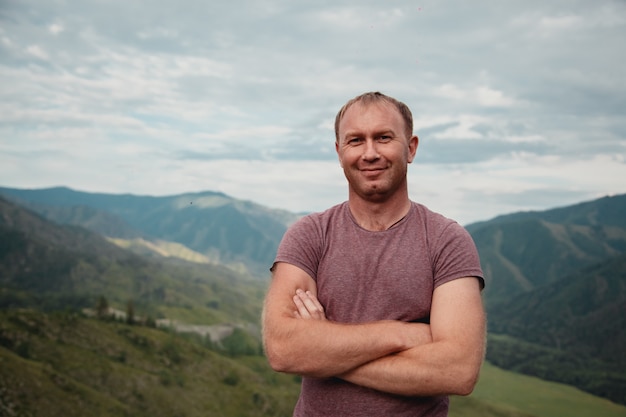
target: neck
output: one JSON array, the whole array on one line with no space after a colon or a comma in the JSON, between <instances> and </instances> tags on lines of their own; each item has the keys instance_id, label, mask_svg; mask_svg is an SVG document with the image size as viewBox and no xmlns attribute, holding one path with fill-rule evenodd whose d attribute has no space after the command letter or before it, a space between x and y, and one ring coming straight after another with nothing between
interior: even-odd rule
<instances>
[{"instance_id":1,"label":"neck","mask_svg":"<svg viewBox=\"0 0 626 417\"><path fill-rule=\"evenodd\" d=\"M404 196L398 196L390 200L376 201L365 200L357 196L350 195L349 200L349 205L351 213L356 221L362 228L372 231L382 231L388 229L400 221L409 212L411 203L406 193Z\"/></svg>"}]
</instances>

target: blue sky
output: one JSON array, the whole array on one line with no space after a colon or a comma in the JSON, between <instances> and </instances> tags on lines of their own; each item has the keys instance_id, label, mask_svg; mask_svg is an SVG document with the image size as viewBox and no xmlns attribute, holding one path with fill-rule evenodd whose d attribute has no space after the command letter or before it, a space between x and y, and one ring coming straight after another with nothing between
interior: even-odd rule
<instances>
[{"instance_id":1,"label":"blue sky","mask_svg":"<svg viewBox=\"0 0 626 417\"><path fill-rule=\"evenodd\" d=\"M626 33L626 2L622 1L393 1L199 1L1 0L0 5L0 186L35 188L62 185L84 191L162 195L208 190L291 211L317 211L346 199L346 184L334 152L333 116L345 101L363 92L378 90L402 100L412 108L420 147L409 172L410 197L464 224L519 210L542 210L626 191L626 60L623 56Z\"/></svg>"}]
</instances>

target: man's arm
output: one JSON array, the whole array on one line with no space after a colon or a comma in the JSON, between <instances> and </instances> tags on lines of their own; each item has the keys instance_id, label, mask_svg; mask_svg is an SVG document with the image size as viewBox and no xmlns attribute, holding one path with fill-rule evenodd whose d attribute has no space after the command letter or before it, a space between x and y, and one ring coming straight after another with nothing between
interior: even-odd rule
<instances>
[{"instance_id":1,"label":"man's arm","mask_svg":"<svg viewBox=\"0 0 626 417\"><path fill-rule=\"evenodd\" d=\"M428 325L395 321L383 321L361 324L343 324L325 320L320 303L314 304L310 300L317 300L317 289L314 280L303 270L293 265L280 262L275 265L272 281L266 298L263 317L263 335L265 348L269 363L277 371L309 376L325 377L343 374L357 367L379 358L408 349L431 340ZM304 300L300 306L295 305L298 299ZM298 289L303 291L300 296L296 295ZM306 317L298 316L301 310Z\"/></svg>"},{"instance_id":2,"label":"man's arm","mask_svg":"<svg viewBox=\"0 0 626 417\"><path fill-rule=\"evenodd\" d=\"M432 337L432 343L421 345L397 354L388 356L364 365L346 373L342 377L348 381L382 391L404 395L432 396L446 394L467 395L471 393L477 381L485 350L486 326L478 279L470 277L452 281L437 287L433 295L430 324Z\"/></svg>"},{"instance_id":3,"label":"man's arm","mask_svg":"<svg viewBox=\"0 0 626 417\"><path fill-rule=\"evenodd\" d=\"M422 344L407 350L371 361L339 376L347 381L381 391L403 395L420 396L445 395L453 394L464 395L471 393L477 381L485 350L485 317L480 294L479 281L475 278L470 277L455 280L437 287L433 295L430 326L432 337L432 343ZM310 304L299 303L298 307L302 318L314 318L302 311L302 307Z\"/></svg>"}]
</instances>

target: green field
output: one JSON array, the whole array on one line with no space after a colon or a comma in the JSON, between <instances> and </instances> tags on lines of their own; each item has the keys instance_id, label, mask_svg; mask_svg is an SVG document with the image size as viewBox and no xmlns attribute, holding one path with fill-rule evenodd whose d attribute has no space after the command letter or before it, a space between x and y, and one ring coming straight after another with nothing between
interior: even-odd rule
<instances>
[{"instance_id":1,"label":"green field","mask_svg":"<svg viewBox=\"0 0 626 417\"><path fill-rule=\"evenodd\" d=\"M546 417L622 417L626 416L626 407L586 393L567 385L545 381L537 378L503 370L486 362L481 372L480 380L473 394L469 398L459 397L452 398L451 403L450 417L466 417L482 415L487 416L523 416ZM485 407L484 414L480 414L481 407Z\"/></svg>"},{"instance_id":2,"label":"green field","mask_svg":"<svg viewBox=\"0 0 626 417\"><path fill-rule=\"evenodd\" d=\"M253 347L255 340L238 331L224 339L220 349L202 342L201 338L179 335L168 330L84 317L75 313L44 313L26 310L0 311L0 416L54 416L81 417L85 415L106 417L211 416L287 417L291 415L299 390L298 378L273 372L258 348ZM479 383L471 397L452 397L449 417L626 417L626 408L572 387L506 371L487 363L483 367ZM236 349L250 343L253 349Z\"/></svg>"}]
</instances>

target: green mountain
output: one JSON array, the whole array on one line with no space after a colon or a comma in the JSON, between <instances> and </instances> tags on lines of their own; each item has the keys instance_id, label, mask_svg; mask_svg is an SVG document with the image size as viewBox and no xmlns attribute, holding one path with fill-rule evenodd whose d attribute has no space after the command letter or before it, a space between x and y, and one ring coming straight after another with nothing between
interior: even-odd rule
<instances>
[{"instance_id":1,"label":"green mountain","mask_svg":"<svg viewBox=\"0 0 626 417\"><path fill-rule=\"evenodd\" d=\"M49 310L94 307L99 297L105 297L112 306L122 309L131 301L142 314L156 318L166 318L201 324L212 324L226 322L239 322L258 326L259 314L266 285L264 281L256 280L219 265L149 260L122 249L97 234L79 227L57 225L24 208L0 198L0 308L33 307Z\"/></svg>"},{"instance_id":2,"label":"green mountain","mask_svg":"<svg viewBox=\"0 0 626 417\"><path fill-rule=\"evenodd\" d=\"M493 306L490 310L489 330L491 334L487 359L499 366L545 379L566 383L622 404L626 403L626 314L626 253L619 256L580 271L555 282Z\"/></svg>"},{"instance_id":3,"label":"green mountain","mask_svg":"<svg viewBox=\"0 0 626 417\"><path fill-rule=\"evenodd\" d=\"M555 282L516 297L507 302L495 305L491 309L490 329L497 333L505 333L529 342L558 349L576 349L579 353L588 355L623 366L626 372L626 358L624 354L626 345L626 271L626 254L621 255L584 269Z\"/></svg>"},{"instance_id":4,"label":"green mountain","mask_svg":"<svg viewBox=\"0 0 626 417\"><path fill-rule=\"evenodd\" d=\"M256 323L259 317L264 284L215 265L197 265L149 260L125 251L98 235L78 227L57 225L32 212L0 198L0 270L2 298L0 312L0 407L2 415L35 416L200 416L287 416L291 414L299 389L299 378L272 372L261 353L257 334L235 330L215 344L209 337L192 334L178 334L167 328L125 323L106 316L101 319L87 317L79 311L84 306L95 306L97 296L106 296L112 305L122 308L128 299L135 300L136 314L153 314L189 323ZM546 405L538 406L531 413L523 407L506 405L506 398L453 398L451 416L544 416ZM621 410L589 396L584 403L593 410ZM498 385L513 384L519 377L508 375L506 384L499 379ZM497 371L487 367L484 373L488 376Z\"/></svg>"},{"instance_id":5,"label":"green mountain","mask_svg":"<svg viewBox=\"0 0 626 417\"><path fill-rule=\"evenodd\" d=\"M42 190L0 190L4 194L38 212L38 216L4 200L0 220L0 307L38 307L50 310L78 306L94 306L99 296L105 296L112 306L123 310L130 300L141 315L189 323L211 325L234 321L255 335L266 281L250 279L231 267L238 262L249 270L266 271L285 227L298 215L263 208L251 203L234 200L219 193L200 193L169 197L145 197L82 193L61 188ZM478 247L487 283L484 296L489 318L488 361L504 368L571 385L626 405L626 369L621 352L626 351L624 312L626 232L626 194L540 212L515 213L467 226ZM111 244L111 240L138 253L159 254L192 260L196 263L134 255ZM109 240L76 226L64 227L50 223L46 218L65 224L81 225L108 236ZM265 251L265 262L257 255ZM217 260L231 264L227 269Z\"/></svg>"},{"instance_id":6,"label":"green mountain","mask_svg":"<svg viewBox=\"0 0 626 417\"><path fill-rule=\"evenodd\" d=\"M297 215L281 210L273 210L251 202L233 199L225 194L214 192L190 193L165 197L104 194L80 192L63 187L36 190L27 190L0 188L0 194L58 223L78 225L112 238L130 239L134 238L178 242L216 262L224 264L244 265L253 275L266 277L280 239L289 224L297 219Z\"/></svg>"},{"instance_id":7,"label":"green mountain","mask_svg":"<svg viewBox=\"0 0 626 417\"><path fill-rule=\"evenodd\" d=\"M33 311L11 310L0 313L0 416L71 417L106 417L213 416L218 417L291 416L299 390L299 379L292 376L275 373L268 366L264 357L256 355L227 355L209 348L198 338L182 337L166 330L126 324L111 320L90 319L71 312L45 314ZM479 383L472 397L452 397L449 417L586 417L590 415L616 417L626 415L626 408L563 385L551 383L501 370L486 363Z\"/></svg>"},{"instance_id":8,"label":"green mountain","mask_svg":"<svg viewBox=\"0 0 626 417\"><path fill-rule=\"evenodd\" d=\"M540 212L519 213L498 217L490 221L478 223L467 226L479 250L487 284L485 294L487 306L504 301L511 297L556 281L583 268L626 252L626 217L617 213L626 213L626 195L613 197L609 197L568 207Z\"/></svg>"},{"instance_id":9,"label":"green mountain","mask_svg":"<svg viewBox=\"0 0 626 417\"><path fill-rule=\"evenodd\" d=\"M555 208L543 211L534 211L518 212L500 215L493 219L487 221L474 223L467 227L470 232L486 224L507 223L514 222L519 220L534 219L543 220L552 223L560 223L584 225L592 226L597 225L616 226L622 228L626 228L626 219L624 215L626 208L626 194L621 195L607 196L595 200L583 202L569 206Z\"/></svg>"},{"instance_id":10,"label":"green mountain","mask_svg":"<svg viewBox=\"0 0 626 417\"><path fill-rule=\"evenodd\" d=\"M271 370L262 356L229 356L208 348L200 341L179 336L168 331L105 320L89 319L74 313L60 313L46 314L30 311L12 310L0 312L0 416L71 416L130 416L136 417L181 416L289 416L300 388L298 382L291 376L277 374Z\"/></svg>"},{"instance_id":11,"label":"green mountain","mask_svg":"<svg viewBox=\"0 0 626 417\"><path fill-rule=\"evenodd\" d=\"M486 358L499 366L550 380L563 382L626 405L626 361L623 354L626 350L626 227L626 195L621 195L542 212L515 213L468 226L479 251L487 284L485 297L489 318L490 340Z\"/></svg>"}]
</instances>

